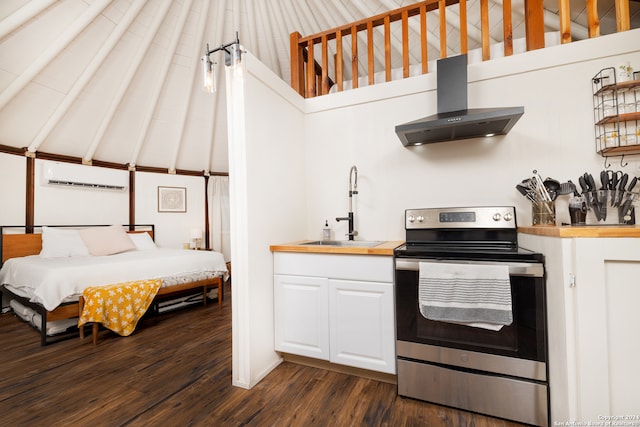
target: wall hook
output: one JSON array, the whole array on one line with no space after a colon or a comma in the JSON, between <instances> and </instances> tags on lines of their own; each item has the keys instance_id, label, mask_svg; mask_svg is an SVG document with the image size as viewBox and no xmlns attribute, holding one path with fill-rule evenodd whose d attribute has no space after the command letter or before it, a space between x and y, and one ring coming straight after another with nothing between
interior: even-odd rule
<instances>
[{"instance_id":1,"label":"wall hook","mask_svg":"<svg viewBox=\"0 0 640 427\"><path fill-rule=\"evenodd\" d=\"M621 167L625 167L628 165L628 161L627 163L624 163L624 154L622 154L620 163L621 165Z\"/></svg>"},{"instance_id":2,"label":"wall hook","mask_svg":"<svg viewBox=\"0 0 640 427\"><path fill-rule=\"evenodd\" d=\"M608 159L605 155L604 160L604 167L605 169L609 169L611 166L611 165L609 162L607 165L607 161Z\"/></svg>"}]
</instances>

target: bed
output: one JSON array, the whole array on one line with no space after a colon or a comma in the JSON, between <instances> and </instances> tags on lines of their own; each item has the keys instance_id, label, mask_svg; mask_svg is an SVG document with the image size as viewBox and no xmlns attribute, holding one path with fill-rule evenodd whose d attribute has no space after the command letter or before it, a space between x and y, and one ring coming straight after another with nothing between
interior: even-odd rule
<instances>
[{"instance_id":1,"label":"bed","mask_svg":"<svg viewBox=\"0 0 640 427\"><path fill-rule=\"evenodd\" d=\"M159 300L175 295L202 292L203 304L207 302L207 292L216 287L219 307L223 301L222 283L228 273L223 255L217 252L158 248L153 241L154 227L150 225L128 226L128 232L123 226L37 227L27 231L25 227L0 227L1 255L0 283L4 302L8 301L14 312L24 319L31 312L31 323L40 330L42 346L78 334L79 299L85 288L139 280L160 279L162 284L157 296ZM64 326L53 327L56 323ZM62 334L60 328L68 332Z\"/></svg>"}]
</instances>

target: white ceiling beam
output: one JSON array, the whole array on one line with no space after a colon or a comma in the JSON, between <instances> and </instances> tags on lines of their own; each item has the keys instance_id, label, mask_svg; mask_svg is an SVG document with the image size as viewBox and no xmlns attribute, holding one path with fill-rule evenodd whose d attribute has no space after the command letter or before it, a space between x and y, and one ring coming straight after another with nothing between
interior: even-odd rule
<instances>
[{"instance_id":1,"label":"white ceiling beam","mask_svg":"<svg viewBox=\"0 0 640 427\"><path fill-rule=\"evenodd\" d=\"M38 133L34 138L28 148L29 151L33 152L37 151L40 146L53 130L76 100L84 88L99 69L102 64L125 32L144 6L144 2L139 1L134 3L127 11L125 15L98 50L96 54L65 96L62 101L40 129ZM86 162L92 159L85 156Z\"/></svg>"},{"instance_id":2,"label":"white ceiling beam","mask_svg":"<svg viewBox=\"0 0 640 427\"><path fill-rule=\"evenodd\" d=\"M255 4L259 13L253 15L258 15L256 29L262 34L275 34L274 27L275 27L269 19L270 15L268 10L265 7L264 0L257 0ZM279 75L281 75L282 70L277 59L275 44L275 38L273 37L261 37L259 38L265 47L268 60L263 62L270 64L271 70Z\"/></svg>"},{"instance_id":3,"label":"white ceiling beam","mask_svg":"<svg viewBox=\"0 0 640 427\"><path fill-rule=\"evenodd\" d=\"M187 119L190 107L193 103L193 90L195 83L199 81L198 76L201 75L201 67L200 55L205 49L206 43L202 43L204 36L211 1L201 1L201 8L193 45L189 57L193 59L189 67L189 71L187 74L193 77L184 84L184 97L185 101L182 108L180 109L181 113L178 118L179 136L175 142L173 152L170 158L169 170L177 170L177 163L183 143ZM209 171L206 166L202 169Z\"/></svg>"},{"instance_id":4,"label":"white ceiling beam","mask_svg":"<svg viewBox=\"0 0 640 427\"><path fill-rule=\"evenodd\" d=\"M318 25L313 16L311 16L307 7L306 6L301 6L298 1L291 1L290 6L295 12L299 17L303 25L301 31L303 34L303 36L314 34L322 30Z\"/></svg>"},{"instance_id":5,"label":"white ceiling beam","mask_svg":"<svg viewBox=\"0 0 640 427\"><path fill-rule=\"evenodd\" d=\"M290 73L289 48L289 32L284 19L284 14L281 8L281 4L274 0L269 8L270 19L273 24L271 30L274 35L272 39L275 46L276 56L276 61L278 65L278 74L286 81L289 76L284 74ZM278 53L284 51L284 55Z\"/></svg>"},{"instance_id":6,"label":"white ceiling beam","mask_svg":"<svg viewBox=\"0 0 640 427\"><path fill-rule=\"evenodd\" d=\"M156 79L151 91L151 97L147 103L147 108L142 123L140 134L135 142L134 149L129 164L134 165L136 164L142 148L145 143L153 116L157 108L159 99L164 87L168 73L187 19L191 6L193 0L186 0L182 5L179 16L174 26L170 41L167 48Z\"/></svg>"},{"instance_id":7,"label":"white ceiling beam","mask_svg":"<svg viewBox=\"0 0 640 427\"><path fill-rule=\"evenodd\" d=\"M55 58L76 38L78 34L86 28L104 9L110 2L110 0L96 0L55 40L41 52L37 59L24 70L0 95L0 111L21 91Z\"/></svg>"},{"instance_id":8,"label":"white ceiling beam","mask_svg":"<svg viewBox=\"0 0 640 427\"><path fill-rule=\"evenodd\" d=\"M231 0L232 8L231 6L232 11L232 15L233 29L245 28L241 24L242 20L241 19L241 4L240 0ZM248 32L247 33L246 38L243 31L243 39L248 39L249 43L244 42L247 47L249 44L252 43L250 36Z\"/></svg>"},{"instance_id":9,"label":"white ceiling beam","mask_svg":"<svg viewBox=\"0 0 640 427\"><path fill-rule=\"evenodd\" d=\"M100 124L92 140L88 150L85 156L90 159L92 158L98 146L101 142L107 129L111 122L138 69L155 36L160 25L168 12L172 0L164 0L160 7L154 6L156 13L135 55L131 59L130 64L125 74L120 80L120 85L116 91L108 108L102 119Z\"/></svg>"},{"instance_id":10,"label":"white ceiling beam","mask_svg":"<svg viewBox=\"0 0 640 427\"><path fill-rule=\"evenodd\" d=\"M33 18L41 13L57 1L55 0L34 0L27 3L7 17L0 21L0 41L10 34L18 28L26 23Z\"/></svg>"},{"instance_id":11,"label":"white ceiling beam","mask_svg":"<svg viewBox=\"0 0 640 427\"><path fill-rule=\"evenodd\" d=\"M288 32L287 36L292 32L297 31L302 33L305 30L298 16L294 11L290 3L287 5L283 5L284 2L287 2L287 0L279 0L278 4L279 4L280 9L283 13L283 16L286 16L285 22L287 23ZM302 34L303 36L306 34Z\"/></svg>"},{"instance_id":12,"label":"white ceiling beam","mask_svg":"<svg viewBox=\"0 0 640 427\"><path fill-rule=\"evenodd\" d=\"M226 93L226 87L224 92L219 91L211 95L212 109L210 120L203 124L206 128L206 140L204 160L208 162L206 170L212 171L214 162L213 153L214 144L227 143L226 137L223 141L215 141L214 138L216 128L218 125L218 120L216 120L219 116L226 117L226 97L222 98L221 93ZM220 40L222 45L227 42L221 40L231 29L227 28L229 20L225 19L224 20L226 5L230 0L216 2L218 6L216 13L216 21L223 24L216 27L215 40ZM216 87L220 88L223 83L224 65L224 60L218 67L218 71L215 76L216 80ZM234 29L239 29L236 21L232 19ZM216 112L223 111L219 114Z\"/></svg>"}]
</instances>

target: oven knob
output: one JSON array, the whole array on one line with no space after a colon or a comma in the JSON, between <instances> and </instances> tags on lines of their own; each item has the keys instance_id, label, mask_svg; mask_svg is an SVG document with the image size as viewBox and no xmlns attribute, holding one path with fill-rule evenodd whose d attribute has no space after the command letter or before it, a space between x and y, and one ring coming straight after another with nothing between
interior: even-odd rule
<instances>
[{"instance_id":1,"label":"oven knob","mask_svg":"<svg viewBox=\"0 0 640 427\"><path fill-rule=\"evenodd\" d=\"M412 215L411 214L408 218L408 220L411 224L412 223L415 221L415 217Z\"/></svg>"},{"instance_id":2,"label":"oven knob","mask_svg":"<svg viewBox=\"0 0 640 427\"><path fill-rule=\"evenodd\" d=\"M509 212L504 214L504 220L507 221L507 222L512 220L513 219L513 215Z\"/></svg>"},{"instance_id":3,"label":"oven knob","mask_svg":"<svg viewBox=\"0 0 640 427\"><path fill-rule=\"evenodd\" d=\"M492 218L496 222L500 221L501 217L500 213L495 213Z\"/></svg>"},{"instance_id":4,"label":"oven knob","mask_svg":"<svg viewBox=\"0 0 640 427\"><path fill-rule=\"evenodd\" d=\"M418 222L422 223L424 220L424 216L420 215L417 218Z\"/></svg>"}]
</instances>

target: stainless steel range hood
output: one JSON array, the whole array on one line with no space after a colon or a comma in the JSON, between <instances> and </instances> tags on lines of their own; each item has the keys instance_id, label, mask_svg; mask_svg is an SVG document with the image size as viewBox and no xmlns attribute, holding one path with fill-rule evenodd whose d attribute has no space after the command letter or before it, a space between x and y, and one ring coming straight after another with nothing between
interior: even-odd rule
<instances>
[{"instance_id":1,"label":"stainless steel range hood","mask_svg":"<svg viewBox=\"0 0 640 427\"><path fill-rule=\"evenodd\" d=\"M487 108L467 109L467 54L439 60L437 64L437 114L396 126L395 130L404 146L408 146L483 137L506 134L524 113L524 107Z\"/></svg>"}]
</instances>

